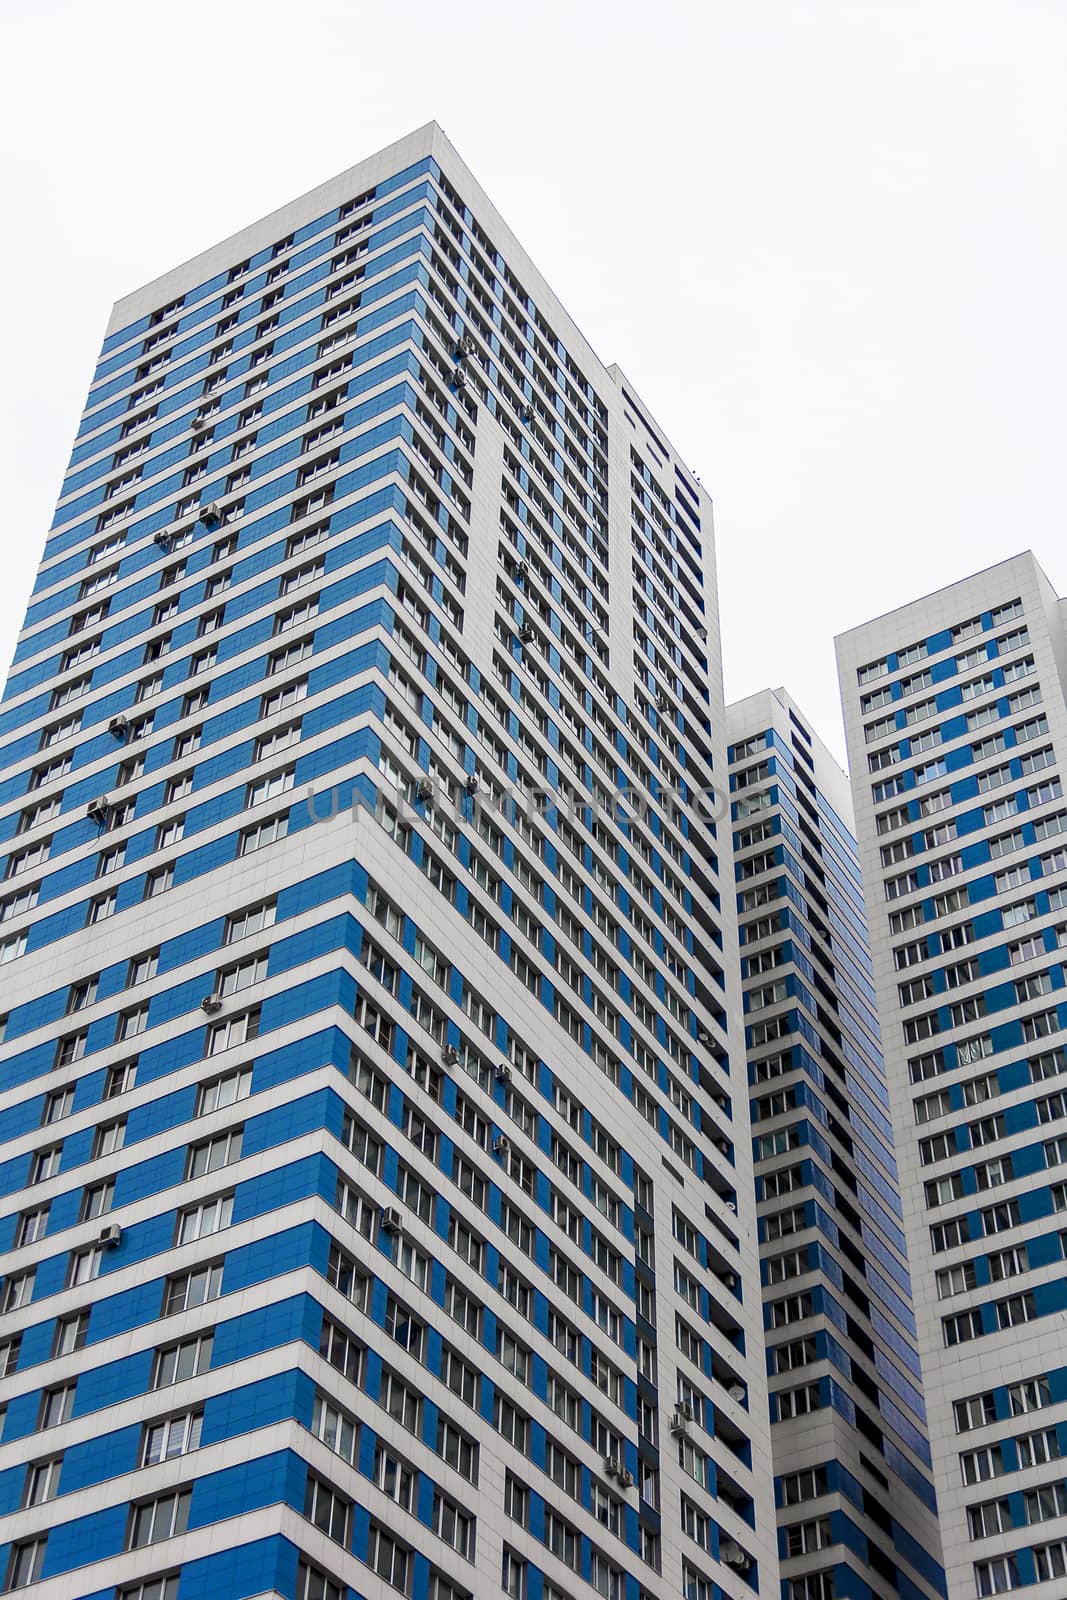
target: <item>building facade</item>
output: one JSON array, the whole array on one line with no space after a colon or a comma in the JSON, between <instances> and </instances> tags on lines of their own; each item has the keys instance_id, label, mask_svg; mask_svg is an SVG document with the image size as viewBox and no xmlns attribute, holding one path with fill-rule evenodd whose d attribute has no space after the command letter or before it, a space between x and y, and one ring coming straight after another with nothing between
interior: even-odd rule
<instances>
[{"instance_id":1,"label":"building facade","mask_svg":"<svg viewBox=\"0 0 1067 1600\"><path fill-rule=\"evenodd\" d=\"M847 633L837 642L840 677L912 1274L950 1596L957 1600L1024 1589L1041 1597L1067 1594L1067 1367L1064 1354L1067 1118L1063 949L1067 941L1067 818L1061 782L1067 755L1065 610L1032 555L1025 553Z\"/></svg>"},{"instance_id":2,"label":"building facade","mask_svg":"<svg viewBox=\"0 0 1067 1600\"><path fill-rule=\"evenodd\" d=\"M728 708L731 804L772 1427L772 1442L783 1588L787 1600L888 1600L892 1595L930 1600L945 1593L912 1302L848 781L784 689L759 693Z\"/></svg>"},{"instance_id":3,"label":"building facade","mask_svg":"<svg viewBox=\"0 0 1067 1600\"><path fill-rule=\"evenodd\" d=\"M704 804L727 769L710 502L619 372L600 363L437 127L427 127L118 303L104 341L2 705L0 1163L2 1195L0 1561L4 1583L50 1600L243 1600L247 1596L650 1600L739 1600L778 1583L729 831Z\"/></svg>"}]
</instances>

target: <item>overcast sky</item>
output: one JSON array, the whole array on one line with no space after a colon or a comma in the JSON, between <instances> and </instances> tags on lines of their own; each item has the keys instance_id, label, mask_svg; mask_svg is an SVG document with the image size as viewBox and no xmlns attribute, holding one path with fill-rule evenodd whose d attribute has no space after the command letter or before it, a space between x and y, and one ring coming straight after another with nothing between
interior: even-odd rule
<instances>
[{"instance_id":1,"label":"overcast sky","mask_svg":"<svg viewBox=\"0 0 1067 1600\"><path fill-rule=\"evenodd\" d=\"M7 559L0 605L0 672L8 664L112 301L431 118L437 118L606 362L619 361L715 500L727 693L733 698L784 681L834 750L843 751L832 644L834 633L1024 548L1033 548L1060 593L1067 592L1064 507L1067 371L1067 13L1063 0L810 0L577 1L519 5L479 0L332 1L0 0L0 112L5 230L0 421Z\"/></svg>"}]
</instances>

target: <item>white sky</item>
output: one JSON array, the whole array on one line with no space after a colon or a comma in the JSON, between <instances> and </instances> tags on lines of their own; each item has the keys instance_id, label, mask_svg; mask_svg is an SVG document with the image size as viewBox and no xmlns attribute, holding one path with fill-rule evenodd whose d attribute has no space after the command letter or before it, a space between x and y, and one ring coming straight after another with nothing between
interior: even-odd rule
<instances>
[{"instance_id":1,"label":"white sky","mask_svg":"<svg viewBox=\"0 0 1067 1600\"><path fill-rule=\"evenodd\" d=\"M439 121L604 359L619 362L715 499L728 696L784 682L830 745L843 750L832 645L834 633L1029 546L1067 593L1063 522L1067 362L1067 14L1063 0L691 0L533 0L377 0L209 0L0 0L0 118L6 246L0 261L0 444L7 557L0 606L0 671L10 658L109 309L115 299L431 118Z\"/></svg>"}]
</instances>

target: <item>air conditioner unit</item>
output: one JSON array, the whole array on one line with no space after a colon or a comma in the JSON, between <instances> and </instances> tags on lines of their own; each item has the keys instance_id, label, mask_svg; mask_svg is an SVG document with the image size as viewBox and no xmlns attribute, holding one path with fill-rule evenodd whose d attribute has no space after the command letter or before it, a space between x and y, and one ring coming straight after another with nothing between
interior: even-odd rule
<instances>
[{"instance_id":1,"label":"air conditioner unit","mask_svg":"<svg viewBox=\"0 0 1067 1600\"><path fill-rule=\"evenodd\" d=\"M737 1216L738 1213L737 1202L729 1200L726 1203L727 1209Z\"/></svg>"},{"instance_id":2,"label":"air conditioner unit","mask_svg":"<svg viewBox=\"0 0 1067 1600\"><path fill-rule=\"evenodd\" d=\"M751 1563L751 1559L741 1547L735 1541L727 1539L720 1543L719 1551L720 1559L725 1563L741 1571L747 1570Z\"/></svg>"},{"instance_id":3,"label":"air conditioner unit","mask_svg":"<svg viewBox=\"0 0 1067 1600\"><path fill-rule=\"evenodd\" d=\"M729 1272L722 1275L721 1280L726 1288L732 1292L738 1287L739 1280L734 1273Z\"/></svg>"},{"instance_id":4,"label":"air conditioner unit","mask_svg":"<svg viewBox=\"0 0 1067 1600\"><path fill-rule=\"evenodd\" d=\"M106 821L111 809L111 803L108 795L101 795L92 800L87 808L87 816L95 822L102 823Z\"/></svg>"},{"instance_id":5,"label":"air conditioner unit","mask_svg":"<svg viewBox=\"0 0 1067 1600\"><path fill-rule=\"evenodd\" d=\"M129 730L129 720L123 715L119 715L111 719L108 725L108 730L116 739L125 739Z\"/></svg>"},{"instance_id":6,"label":"air conditioner unit","mask_svg":"<svg viewBox=\"0 0 1067 1600\"><path fill-rule=\"evenodd\" d=\"M478 792L480 785L479 777L474 773L469 773L465 779L464 786L466 791L471 794Z\"/></svg>"},{"instance_id":7,"label":"air conditioner unit","mask_svg":"<svg viewBox=\"0 0 1067 1600\"><path fill-rule=\"evenodd\" d=\"M505 1083L510 1082L512 1077L512 1070L510 1065L506 1062L501 1062L496 1065L494 1072L495 1077L498 1082Z\"/></svg>"},{"instance_id":8,"label":"air conditioner unit","mask_svg":"<svg viewBox=\"0 0 1067 1600\"><path fill-rule=\"evenodd\" d=\"M221 522L222 508L218 502L213 502L200 509L199 520L209 527Z\"/></svg>"},{"instance_id":9,"label":"air conditioner unit","mask_svg":"<svg viewBox=\"0 0 1067 1600\"><path fill-rule=\"evenodd\" d=\"M493 1141L493 1153L499 1156L505 1156L510 1152L511 1146L510 1138L506 1135L502 1134L495 1137Z\"/></svg>"},{"instance_id":10,"label":"air conditioner unit","mask_svg":"<svg viewBox=\"0 0 1067 1600\"><path fill-rule=\"evenodd\" d=\"M222 1009L222 999L216 994L212 993L203 997L200 1003L203 1010L209 1014L215 1014Z\"/></svg>"},{"instance_id":11,"label":"air conditioner unit","mask_svg":"<svg viewBox=\"0 0 1067 1600\"><path fill-rule=\"evenodd\" d=\"M168 530L159 530L153 536L153 542L158 546L164 550L169 550L173 536Z\"/></svg>"},{"instance_id":12,"label":"air conditioner unit","mask_svg":"<svg viewBox=\"0 0 1067 1600\"><path fill-rule=\"evenodd\" d=\"M529 573L529 564L527 560L523 558L516 563L515 574L517 579L525 579Z\"/></svg>"},{"instance_id":13,"label":"air conditioner unit","mask_svg":"<svg viewBox=\"0 0 1067 1600\"><path fill-rule=\"evenodd\" d=\"M681 1417L684 1421L689 1422L693 1420L693 1408L690 1402L686 1401L679 1401L675 1408L675 1415Z\"/></svg>"},{"instance_id":14,"label":"air conditioner unit","mask_svg":"<svg viewBox=\"0 0 1067 1600\"><path fill-rule=\"evenodd\" d=\"M380 1224L383 1231L391 1233L400 1233L403 1228L403 1214L399 1207L390 1206L382 1208L380 1215Z\"/></svg>"},{"instance_id":15,"label":"air conditioner unit","mask_svg":"<svg viewBox=\"0 0 1067 1600\"><path fill-rule=\"evenodd\" d=\"M526 644L532 642L536 637L534 628L529 624L524 624L519 628L517 636L520 642Z\"/></svg>"},{"instance_id":16,"label":"air conditioner unit","mask_svg":"<svg viewBox=\"0 0 1067 1600\"><path fill-rule=\"evenodd\" d=\"M465 370L461 367L457 367L453 375L453 382L456 389L461 390L466 387L468 380Z\"/></svg>"},{"instance_id":17,"label":"air conditioner unit","mask_svg":"<svg viewBox=\"0 0 1067 1600\"><path fill-rule=\"evenodd\" d=\"M687 1433L689 1418L684 1413L683 1409L680 1407L673 1412L670 1419L669 1430L672 1435L680 1435Z\"/></svg>"},{"instance_id":18,"label":"air conditioner unit","mask_svg":"<svg viewBox=\"0 0 1067 1600\"><path fill-rule=\"evenodd\" d=\"M121 1242L122 1230L119 1224L111 1223L102 1228L98 1237L100 1245L110 1248L114 1248Z\"/></svg>"},{"instance_id":19,"label":"air conditioner unit","mask_svg":"<svg viewBox=\"0 0 1067 1600\"><path fill-rule=\"evenodd\" d=\"M207 426L207 419L199 415L193 417L190 424L191 431L196 432L202 432Z\"/></svg>"},{"instance_id":20,"label":"air conditioner unit","mask_svg":"<svg viewBox=\"0 0 1067 1600\"><path fill-rule=\"evenodd\" d=\"M616 1474L617 1481L622 1489L629 1489L633 1487L634 1481L633 1474L624 1466L620 1464L617 1469Z\"/></svg>"},{"instance_id":21,"label":"air conditioner unit","mask_svg":"<svg viewBox=\"0 0 1067 1600\"><path fill-rule=\"evenodd\" d=\"M743 1402L746 1396L746 1390L745 1385L739 1382L735 1382L727 1387L727 1392L730 1398L736 1402Z\"/></svg>"},{"instance_id":22,"label":"air conditioner unit","mask_svg":"<svg viewBox=\"0 0 1067 1600\"><path fill-rule=\"evenodd\" d=\"M603 1469L605 1476L612 1478L616 1477L619 1470L619 1463L615 1457L607 1456L603 1458Z\"/></svg>"},{"instance_id":23,"label":"air conditioner unit","mask_svg":"<svg viewBox=\"0 0 1067 1600\"><path fill-rule=\"evenodd\" d=\"M457 341L453 351L453 356L455 360L459 361L466 357L475 355L477 347L472 336L465 335Z\"/></svg>"},{"instance_id":24,"label":"air conditioner unit","mask_svg":"<svg viewBox=\"0 0 1067 1600\"><path fill-rule=\"evenodd\" d=\"M432 779L428 777L423 777L417 780L416 787L416 795L418 799L425 800L432 798L434 791L434 783Z\"/></svg>"},{"instance_id":25,"label":"air conditioner unit","mask_svg":"<svg viewBox=\"0 0 1067 1600\"><path fill-rule=\"evenodd\" d=\"M534 413L532 407L525 407L521 414L521 420L526 425L532 424L534 417Z\"/></svg>"},{"instance_id":26,"label":"air conditioner unit","mask_svg":"<svg viewBox=\"0 0 1067 1600\"><path fill-rule=\"evenodd\" d=\"M699 1044L704 1045L709 1045L713 1042L712 1037L706 1029L700 1028L697 1032L697 1039Z\"/></svg>"},{"instance_id":27,"label":"air conditioner unit","mask_svg":"<svg viewBox=\"0 0 1067 1600\"><path fill-rule=\"evenodd\" d=\"M460 1060L460 1051L455 1045L447 1044L442 1048L441 1055L441 1060L444 1065L449 1066L458 1064Z\"/></svg>"}]
</instances>

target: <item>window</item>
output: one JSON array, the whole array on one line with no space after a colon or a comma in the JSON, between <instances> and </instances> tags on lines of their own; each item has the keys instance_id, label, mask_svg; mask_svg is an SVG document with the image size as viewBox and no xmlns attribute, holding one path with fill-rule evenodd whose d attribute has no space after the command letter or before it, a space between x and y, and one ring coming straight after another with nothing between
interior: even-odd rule
<instances>
[{"instance_id":1,"label":"window","mask_svg":"<svg viewBox=\"0 0 1067 1600\"><path fill-rule=\"evenodd\" d=\"M206 1332L186 1339L157 1351L153 1373L152 1388L157 1389L169 1386L207 1371L211 1364L213 1344L213 1332Z\"/></svg>"},{"instance_id":2,"label":"window","mask_svg":"<svg viewBox=\"0 0 1067 1600\"><path fill-rule=\"evenodd\" d=\"M990 1424L996 1420L995 1398L991 1390L956 1402L953 1407L956 1432L962 1432Z\"/></svg>"},{"instance_id":3,"label":"window","mask_svg":"<svg viewBox=\"0 0 1067 1600\"><path fill-rule=\"evenodd\" d=\"M73 1353L83 1348L86 1342L89 1324L89 1312L85 1310L57 1321L53 1345L53 1356L61 1356Z\"/></svg>"},{"instance_id":4,"label":"window","mask_svg":"<svg viewBox=\"0 0 1067 1600\"><path fill-rule=\"evenodd\" d=\"M993 1596L1007 1592L1019 1586L1020 1576L1017 1559L1014 1555L1004 1555L974 1563L974 1569L977 1592L980 1597Z\"/></svg>"},{"instance_id":5,"label":"window","mask_svg":"<svg viewBox=\"0 0 1067 1600\"><path fill-rule=\"evenodd\" d=\"M967 1511L969 1536L972 1540L990 1537L996 1534L1010 1531L1012 1525L1009 1500L1005 1499L997 1499L969 1507Z\"/></svg>"},{"instance_id":6,"label":"window","mask_svg":"<svg viewBox=\"0 0 1067 1600\"><path fill-rule=\"evenodd\" d=\"M98 1126L95 1132L91 1156L94 1160L113 1154L121 1150L124 1144L126 1128L126 1118L120 1118Z\"/></svg>"},{"instance_id":7,"label":"window","mask_svg":"<svg viewBox=\"0 0 1067 1600\"><path fill-rule=\"evenodd\" d=\"M172 862L151 871L146 875L144 887L144 899L152 898L169 890L173 886L175 868Z\"/></svg>"},{"instance_id":8,"label":"window","mask_svg":"<svg viewBox=\"0 0 1067 1600\"><path fill-rule=\"evenodd\" d=\"M189 1147L186 1168L186 1179L192 1179L209 1173L240 1159L243 1134L242 1127L223 1132Z\"/></svg>"},{"instance_id":9,"label":"window","mask_svg":"<svg viewBox=\"0 0 1067 1600\"><path fill-rule=\"evenodd\" d=\"M106 919L114 913L117 907L117 891L113 890L105 894L92 897L89 903L87 914L87 925L93 925Z\"/></svg>"},{"instance_id":10,"label":"window","mask_svg":"<svg viewBox=\"0 0 1067 1600\"><path fill-rule=\"evenodd\" d=\"M1062 1481L1045 1485L1026 1492L1024 1496L1024 1504L1026 1520L1029 1525L1056 1517L1067 1515L1067 1484Z\"/></svg>"},{"instance_id":11,"label":"window","mask_svg":"<svg viewBox=\"0 0 1067 1600\"><path fill-rule=\"evenodd\" d=\"M244 856L266 846L279 841L287 836L289 815L287 811L276 816L244 829L239 836L239 855Z\"/></svg>"},{"instance_id":12,"label":"window","mask_svg":"<svg viewBox=\"0 0 1067 1600\"><path fill-rule=\"evenodd\" d=\"M367 1550L367 1562L383 1581L407 1594L412 1561L412 1552L381 1525L372 1521L369 1528Z\"/></svg>"},{"instance_id":13,"label":"window","mask_svg":"<svg viewBox=\"0 0 1067 1600\"><path fill-rule=\"evenodd\" d=\"M501 1587L510 1600L527 1600L528 1586L528 1568L526 1560L505 1546L502 1555Z\"/></svg>"},{"instance_id":14,"label":"window","mask_svg":"<svg viewBox=\"0 0 1067 1600\"><path fill-rule=\"evenodd\" d=\"M975 1308L942 1319L943 1341L947 1348L981 1337L983 1330L980 1312Z\"/></svg>"},{"instance_id":15,"label":"window","mask_svg":"<svg viewBox=\"0 0 1067 1600\"><path fill-rule=\"evenodd\" d=\"M313 1408L312 1431L326 1446L352 1465L356 1460L359 1424L327 1397L317 1392Z\"/></svg>"},{"instance_id":16,"label":"window","mask_svg":"<svg viewBox=\"0 0 1067 1600\"><path fill-rule=\"evenodd\" d=\"M81 1221L92 1220L107 1214L111 1210L114 1194L114 1179L109 1179L89 1186L84 1190L80 1216Z\"/></svg>"},{"instance_id":17,"label":"window","mask_svg":"<svg viewBox=\"0 0 1067 1600\"><path fill-rule=\"evenodd\" d=\"M162 1314L167 1315L194 1308L217 1298L221 1294L223 1266L219 1263L198 1267L167 1280L164 1291Z\"/></svg>"},{"instance_id":18,"label":"window","mask_svg":"<svg viewBox=\"0 0 1067 1600\"><path fill-rule=\"evenodd\" d=\"M445 1462L454 1468L470 1482L476 1483L478 1476L478 1445L446 1418L439 1416L438 1420L435 1449ZM497 1409L503 1397L497 1395Z\"/></svg>"},{"instance_id":19,"label":"window","mask_svg":"<svg viewBox=\"0 0 1067 1600\"><path fill-rule=\"evenodd\" d=\"M1035 1547L1034 1552L1035 1577L1039 1583L1055 1577L1067 1576L1067 1540L1062 1539L1046 1545Z\"/></svg>"},{"instance_id":20,"label":"window","mask_svg":"<svg viewBox=\"0 0 1067 1600\"><path fill-rule=\"evenodd\" d=\"M376 1447L374 1466L374 1480L378 1487L404 1510L411 1512L414 1508L414 1494L418 1473L408 1463L383 1444Z\"/></svg>"},{"instance_id":21,"label":"window","mask_svg":"<svg viewBox=\"0 0 1067 1600\"><path fill-rule=\"evenodd\" d=\"M135 1549L176 1536L186 1530L192 1490L187 1488L164 1494L134 1506L132 1513L126 1548Z\"/></svg>"},{"instance_id":22,"label":"window","mask_svg":"<svg viewBox=\"0 0 1067 1600\"><path fill-rule=\"evenodd\" d=\"M148 1466L192 1452L199 1448L203 1418L203 1410L192 1410L162 1421L146 1425L144 1430L141 1457L141 1466Z\"/></svg>"},{"instance_id":23,"label":"window","mask_svg":"<svg viewBox=\"0 0 1067 1600\"><path fill-rule=\"evenodd\" d=\"M208 1236L229 1226L232 1215L233 1195L213 1197L179 1213L176 1244L180 1245Z\"/></svg>"},{"instance_id":24,"label":"window","mask_svg":"<svg viewBox=\"0 0 1067 1600\"><path fill-rule=\"evenodd\" d=\"M11 1546L5 1587L9 1590L25 1587L38 1581L42 1573L47 1540L47 1533L36 1538L15 1543Z\"/></svg>"},{"instance_id":25,"label":"window","mask_svg":"<svg viewBox=\"0 0 1067 1600\"><path fill-rule=\"evenodd\" d=\"M232 943L261 931L274 924L276 913L276 901L271 900L232 914L227 920L224 943Z\"/></svg>"},{"instance_id":26,"label":"window","mask_svg":"<svg viewBox=\"0 0 1067 1600\"><path fill-rule=\"evenodd\" d=\"M75 1395L75 1383L72 1382L43 1391L38 1427L42 1430L65 1423L71 1417Z\"/></svg>"},{"instance_id":27,"label":"window","mask_svg":"<svg viewBox=\"0 0 1067 1600\"><path fill-rule=\"evenodd\" d=\"M1060 1458L1060 1448L1058 1434L1056 1428L1048 1428L1017 1436L1016 1441L1019 1467L1024 1468L1040 1465Z\"/></svg>"},{"instance_id":28,"label":"window","mask_svg":"<svg viewBox=\"0 0 1067 1600\"><path fill-rule=\"evenodd\" d=\"M998 1327L1002 1329L1019 1325L1036 1317L1036 1306L1033 1294L1026 1292L1007 1297L994 1303Z\"/></svg>"},{"instance_id":29,"label":"window","mask_svg":"<svg viewBox=\"0 0 1067 1600\"><path fill-rule=\"evenodd\" d=\"M116 1098L134 1087L136 1077L137 1061L135 1060L115 1064L107 1069L103 1094L105 1100Z\"/></svg>"},{"instance_id":30,"label":"window","mask_svg":"<svg viewBox=\"0 0 1067 1600\"><path fill-rule=\"evenodd\" d=\"M117 1020L115 1037L117 1041L132 1039L145 1031L149 1023L149 1002L145 1001L136 1007L128 1008L120 1012Z\"/></svg>"},{"instance_id":31,"label":"window","mask_svg":"<svg viewBox=\"0 0 1067 1600\"><path fill-rule=\"evenodd\" d=\"M307 1478L305 1492L304 1515L330 1538L347 1547L353 1503L324 1481L309 1473Z\"/></svg>"},{"instance_id":32,"label":"window","mask_svg":"<svg viewBox=\"0 0 1067 1600\"><path fill-rule=\"evenodd\" d=\"M260 1016L260 1011L258 1007L250 1011L219 1022L209 1027L207 1035L207 1055L213 1055L240 1044L246 1043L258 1037Z\"/></svg>"},{"instance_id":33,"label":"window","mask_svg":"<svg viewBox=\"0 0 1067 1600\"><path fill-rule=\"evenodd\" d=\"M53 1499L57 1495L63 1456L57 1456L48 1460L30 1465L27 1469L23 1501L24 1508L41 1504Z\"/></svg>"},{"instance_id":34,"label":"window","mask_svg":"<svg viewBox=\"0 0 1067 1600\"><path fill-rule=\"evenodd\" d=\"M198 1093L196 1115L206 1115L242 1100L251 1093L252 1067L240 1067L201 1086Z\"/></svg>"},{"instance_id":35,"label":"window","mask_svg":"<svg viewBox=\"0 0 1067 1600\"><path fill-rule=\"evenodd\" d=\"M789 1600L835 1600L834 1572L826 1570L791 1579L789 1583Z\"/></svg>"},{"instance_id":36,"label":"window","mask_svg":"<svg viewBox=\"0 0 1067 1600\"><path fill-rule=\"evenodd\" d=\"M959 1456L962 1479L965 1485L987 1480L1002 1475L1005 1470L1002 1449L998 1443L963 1453Z\"/></svg>"}]
</instances>

